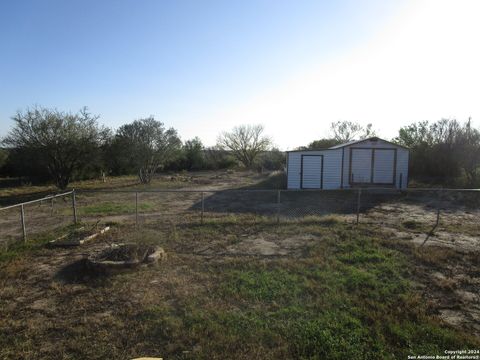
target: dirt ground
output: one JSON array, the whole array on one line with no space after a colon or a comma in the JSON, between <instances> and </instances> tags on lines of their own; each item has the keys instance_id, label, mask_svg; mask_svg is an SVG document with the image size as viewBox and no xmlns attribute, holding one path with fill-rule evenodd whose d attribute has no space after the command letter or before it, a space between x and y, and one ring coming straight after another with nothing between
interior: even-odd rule
<instances>
[{"instance_id":1,"label":"dirt ground","mask_svg":"<svg viewBox=\"0 0 480 360\"><path fill-rule=\"evenodd\" d=\"M415 250L414 254L419 260L413 273L419 289L429 301L433 303L437 312L446 323L460 327L467 327L480 337L480 208L476 206L466 206L463 202L439 200L437 196L426 196L418 195L400 201L386 202L370 209L362 216L362 220L374 226L379 226L390 236L394 247L400 247L404 244L412 245ZM437 212L439 221L436 227L437 217Z\"/></svg>"},{"instance_id":2,"label":"dirt ground","mask_svg":"<svg viewBox=\"0 0 480 360\"><path fill-rule=\"evenodd\" d=\"M121 359L151 354L151 344L144 343L148 332L138 320L146 309L166 306L182 313L185 299L202 299L217 288L217 277L232 264L246 264L256 262L266 267L286 261L285 266L294 266L308 259L310 251L321 244L329 227L345 219L341 217L314 218L298 223L294 220L284 220L281 231L274 220L261 227L255 226L255 217L229 217L205 227L190 221L169 224L156 221L145 222L138 238L130 226L114 225L112 231L82 246L67 248L40 247L35 251L16 258L0 268L1 341L4 341L4 358L70 358L61 354L86 353L87 344L94 335L99 343L110 343L109 355ZM480 336L478 305L479 275L478 252L460 253L449 247L442 248L428 243L421 249L411 240L396 238L390 229L382 232L378 226L374 228L383 235L383 245L404 253L411 261L410 280L433 317L439 317L447 324L474 336ZM85 268L85 257L120 239L154 241L166 249L167 259L158 266L115 276L105 279ZM182 349L163 344L159 351L178 354L199 351L194 347L190 350L187 343L182 343ZM15 354L6 352L15 341L24 342L21 353ZM217 299L217 306L238 306L226 300ZM360 225L365 232L376 225L364 223ZM111 333L115 333L117 338L112 344ZM322 232L311 224L321 224ZM90 358L102 358L101 352ZM178 355L178 359L195 357ZM354 231L355 225L349 227Z\"/></svg>"},{"instance_id":3,"label":"dirt ground","mask_svg":"<svg viewBox=\"0 0 480 360\"><path fill-rule=\"evenodd\" d=\"M386 246L396 249L415 259L411 268L412 279L419 294L428 302L433 315L438 316L447 324L480 335L480 206L454 198L444 198L432 193L418 194L413 193L406 196L385 196L380 199L364 195L360 218L361 224L384 233ZM188 291L196 295L209 290L196 284L195 274L185 269L186 264L207 261L221 261L226 258L245 258L254 257L269 259L301 257L312 245L321 241L321 237L313 233L299 233L294 236L251 232L247 225L239 234L225 234L223 238L209 243L195 242L183 242L175 236L177 231L185 222L201 224L200 193L172 193L143 193L138 201L146 207L140 207L139 225L146 228L153 227L171 240L166 245L177 266L161 268L183 285L176 289L171 289L172 283L147 271L141 284L130 284L125 300L128 309L151 302L150 295L142 295L141 286L166 287L172 291ZM353 224L356 218L354 196L333 193L323 198L316 198L308 193L308 199L286 195L278 210L276 193L243 193L235 194L223 191L230 189L252 189L256 184L269 180L267 175L223 172L214 174L205 173L180 177L165 176L158 180L163 184L172 181L184 190L209 189L204 194L204 222L222 219L235 223L237 214L252 222L263 216L279 217L282 222L313 216L311 221L320 221L315 216L333 213L334 218ZM81 297L92 292L86 281L76 281L75 268L89 252L106 245L100 241L86 246L68 249L43 250L34 258L15 260L17 264L8 271L17 271L21 285L6 280L1 284L0 301L7 313L24 313L23 319L11 319L12 331L22 331L28 323L44 327L55 326L51 321L67 310L61 302L62 297ZM134 206L123 207L125 203L134 204L132 193L80 193L77 197L80 221L91 224L97 222L133 226L135 221ZM28 235L72 222L71 203L69 199L56 202L53 216L49 203L27 208ZM108 304L94 312L87 312L93 306L89 301L74 311L81 321L89 322L112 321ZM0 217L0 233L5 238L19 237L18 213ZM440 210L439 223L435 228L438 208ZM8 274L4 279L14 278L17 274ZM108 294L103 293L97 296L108 298ZM83 280L91 275L82 273ZM121 204L116 209L112 204ZM82 308L85 313L78 313Z\"/></svg>"}]
</instances>

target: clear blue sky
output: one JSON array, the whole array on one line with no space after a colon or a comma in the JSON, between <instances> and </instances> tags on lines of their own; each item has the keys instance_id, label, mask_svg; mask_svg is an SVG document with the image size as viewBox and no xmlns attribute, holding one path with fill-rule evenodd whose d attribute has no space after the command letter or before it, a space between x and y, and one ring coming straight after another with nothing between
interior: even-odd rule
<instances>
[{"instance_id":1,"label":"clear blue sky","mask_svg":"<svg viewBox=\"0 0 480 360\"><path fill-rule=\"evenodd\" d=\"M100 116L103 124L114 128L138 118L153 115L167 125L177 128L183 140L198 135L209 145L213 144L218 133L245 119L245 123L264 123L267 131L281 148L293 147L298 142L318 138L330 122L340 119L330 115L321 120L322 113L309 113L318 123L309 122L302 135L290 141L279 123L287 121L266 110L257 111L256 103L280 103L282 98L271 94L290 87L288 82L316 71L316 66L346 60L357 49L364 49L373 38L378 37L403 9L408 2L383 0L373 1L328 1L238 0L234 1L168 0L95 0L48 0L36 1L16 0L0 2L0 136L5 135L12 124L10 117L18 110L35 104L75 111L84 106Z\"/></svg>"}]
</instances>

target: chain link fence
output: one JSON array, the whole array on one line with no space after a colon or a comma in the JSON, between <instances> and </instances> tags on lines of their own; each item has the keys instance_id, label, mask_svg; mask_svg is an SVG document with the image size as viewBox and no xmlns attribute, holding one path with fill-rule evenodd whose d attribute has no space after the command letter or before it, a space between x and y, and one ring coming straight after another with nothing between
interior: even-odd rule
<instances>
[{"instance_id":1,"label":"chain link fence","mask_svg":"<svg viewBox=\"0 0 480 360\"><path fill-rule=\"evenodd\" d=\"M35 200L0 208L0 247L6 247L11 243L21 240L26 242L29 237L34 237L39 234L76 222L75 205L75 195L74 191L49 196Z\"/></svg>"},{"instance_id":2,"label":"chain link fence","mask_svg":"<svg viewBox=\"0 0 480 360\"><path fill-rule=\"evenodd\" d=\"M441 225L439 230L449 229L473 237L477 236L476 245L480 231L480 191L468 189L459 190L439 189L411 189L404 191L393 189L365 188L361 189L327 190L226 190L222 191L200 190L108 190L74 191L0 209L0 244L27 239L41 233L79 221L130 224L138 227L144 224L155 224L204 223L236 216L247 224L249 219L267 218L277 222L300 221L310 217L334 216L340 220L352 223L378 224L401 235L401 230L416 231L425 234L429 228Z\"/></svg>"}]
</instances>

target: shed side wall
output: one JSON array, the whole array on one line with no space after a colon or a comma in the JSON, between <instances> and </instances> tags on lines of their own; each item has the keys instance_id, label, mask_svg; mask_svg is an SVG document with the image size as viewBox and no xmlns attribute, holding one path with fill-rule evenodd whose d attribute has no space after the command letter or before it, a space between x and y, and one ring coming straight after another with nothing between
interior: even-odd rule
<instances>
[{"instance_id":1,"label":"shed side wall","mask_svg":"<svg viewBox=\"0 0 480 360\"><path fill-rule=\"evenodd\" d=\"M336 150L318 151L292 152L288 153L288 170L287 189L300 189L301 183L301 163L302 155L323 155L323 189L337 189L341 187L341 173L342 153L342 149Z\"/></svg>"}]
</instances>

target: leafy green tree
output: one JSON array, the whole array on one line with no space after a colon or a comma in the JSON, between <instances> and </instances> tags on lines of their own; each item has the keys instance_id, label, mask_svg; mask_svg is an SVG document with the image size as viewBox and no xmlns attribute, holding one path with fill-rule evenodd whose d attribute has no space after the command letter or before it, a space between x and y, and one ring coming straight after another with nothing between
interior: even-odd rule
<instances>
[{"instance_id":1,"label":"leafy green tree","mask_svg":"<svg viewBox=\"0 0 480 360\"><path fill-rule=\"evenodd\" d=\"M237 163L236 159L232 157L232 155L227 151L217 146L213 146L215 147L210 147L205 149L204 153L205 157L205 168L212 170L224 169L234 167Z\"/></svg>"},{"instance_id":2,"label":"leafy green tree","mask_svg":"<svg viewBox=\"0 0 480 360\"><path fill-rule=\"evenodd\" d=\"M35 107L24 111L20 111L12 118L15 123L14 127L3 141L3 144L23 154L25 161L46 168L51 178L60 189L65 189L74 177L80 174L93 165L99 157L100 148L105 139L106 130L97 124L98 117L89 113L86 107L75 113L71 113L40 107Z\"/></svg>"},{"instance_id":3,"label":"leafy green tree","mask_svg":"<svg viewBox=\"0 0 480 360\"><path fill-rule=\"evenodd\" d=\"M471 120L469 119L460 130L457 139L458 144L457 155L460 165L464 172L466 177L466 186L480 186L480 131L471 126Z\"/></svg>"},{"instance_id":4,"label":"leafy green tree","mask_svg":"<svg viewBox=\"0 0 480 360\"><path fill-rule=\"evenodd\" d=\"M124 125L119 128L114 139L114 148L119 150L119 161L127 168L135 169L138 175L139 179L142 183L149 183L156 171L162 168L177 155L178 155L181 149L181 141L178 136L176 130L172 128L166 129L161 121L157 121L152 117L143 119L135 120L133 123Z\"/></svg>"},{"instance_id":5,"label":"leafy green tree","mask_svg":"<svg viewBox=\"0 0 480 360\"><path fill-rule=\"evenodd\" d=\"M257 164L259 170L281 170L285 167L286 163L286 157L285 153L276 148L272 148L271 150L263 152L259 157L258 162L258 166Z\"/></svg>"},{"instance_id":6,"label":"leafy green tree","mask_svg":"<svg viewBox=\"0 0 480 360\"><path fill-rule=\"evenodd\" d=\"M432 123L425 121L414 123L399 129L399 136L393 140L410 149L410 172L413 177L431 178L443 182L450 183L464 174L465 178L465 185L471 186L478 184L479 178L478 169L480 165L480 131L472 127L470 120L462 124L454 119L443 119Z\"/></svg>"},{"instance_id":7,"label":"leafy green tree","mask_svg":"<svg viewBox=\"0 0 480 360\"><path fill-rule=\"evenodd\" d=\"M418 177L435 180L436 179L442 182L451 182L454 178L459 176L461 172L460 164L455 153L456 149L457 138L460 128L460 124L455 120L443 119L433 123L426 121L419 122L403 127L399 131L399 135L394 141L409 148L410 150L410 173L412 177Z\"/></svg>"},{"instance_id":8,"label":"leafy green tree","mask_svg":"<svg viewBox=\"0 0 480 360\"><path fill-rule=\"evenodd\" d=\"M315 150L326 149L339 144L342 142L332 138L325 138L323 139L316 140L312 142L306 147L304 147L304 149L309 150Z\"/></svg>"},{"instance_id":9,"label":"leafy green tree","mask_svg":"<svg viewBox=\"0 0 480 360\"><path fill-rule=\"evenodd\" d=\"M133 156L130 151L131 147L128 141L125 137L118 137L118 130L115 134L105 146L104 156L107 169L110 174L114 175L137 174L137 167L134 161Z\"/></svg>"},{"instance_id":10,"label":"leafy green tree","mask_svg":"<svg viewBox=\"0 0 480 360\"><path fill-rule=\"evenodd\" d=\"M201 141L198 137L193 138L193 139L186 141L183 147L186 168L189 170L197 170L201 169L205 166L204 149L203 145Z\"/></svg>"},{"instance_id":11,"label":"leafy green tree","mask_svg":"<svg viewBox=\"0 0 480 360\"><path fill-rule=\"evenodd\" d=\"M222 149L230 151L235 158L246 168L252 168L259 155L263 152L268 150L271 144L271 140L263 134L264 129L262 125L243 125L234 128L231 132L225 132L220 135L217 142L217 146Z\"/></svg>"}]
</instances>

